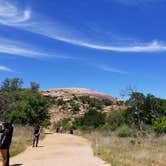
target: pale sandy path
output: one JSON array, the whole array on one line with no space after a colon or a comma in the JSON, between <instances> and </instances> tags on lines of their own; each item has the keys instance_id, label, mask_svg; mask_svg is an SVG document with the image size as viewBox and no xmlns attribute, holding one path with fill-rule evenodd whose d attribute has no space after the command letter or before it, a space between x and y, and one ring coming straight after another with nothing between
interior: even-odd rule
<instances>
[{"instance_id":1,"label":"pale sandy path","mask_svg":"<svg viewBox=\"0 0 166 166\"><path fill-rule=\"evenodd\" d=\"M45 139L41 142L39 142L39 146L40 147L36 148L29 147L26 151L11 159L11 165L14 166L22 166L20 165L27 166L110 166L109 164L105 164L105 162L98 158L93 156L93 153L90 144L87 140L80 137L75 136L66 134L49 134L51 135L47 135Z\"/></svg>"}]
</instances>

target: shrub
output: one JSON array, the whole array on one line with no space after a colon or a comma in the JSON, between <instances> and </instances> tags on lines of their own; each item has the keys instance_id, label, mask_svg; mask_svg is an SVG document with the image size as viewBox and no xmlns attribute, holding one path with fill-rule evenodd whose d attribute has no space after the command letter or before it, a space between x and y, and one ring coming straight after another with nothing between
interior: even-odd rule
<instances>
[{"instance_id":1,"label":"shrub","mask_svg":"<svg viewBox=\"0 0 166 166\"><path fill-rule=\"evenodd\" d=\"M103 113L96 111L98 110L93 109L91 110L89 110L86 114L85 112L84 119L84 125L90 126L94 128L96 128L100 126L101 125L105 124L105 119L106 115Z\"/></svg>"},{"instance_id":2,"label":"shrub","mask_svg":"<svg viewBox=\"0 0 166 166\"><path fill-rule=\"evenodd\" d=\"M154 130L159 134L164 133L166 133L166 116L164 116L154 121L153 126Z\"/></svg>"},{"instance_id":3,"label":"shrub","mask_svg":"<svg viewBox=\"0 0 166 166\"><path fill-rule=\"evenodd\" d=\"M114 130L120 126L124 124L124 112L120 110L118 111L119 110L115 110L111 112L106 119L106 121L108 124L109 125L110 125L112 130Z\"/></svg>"},{"instance_id":4,"label":"shrub","mask_svg":"<svg viewBox=\"0 0 166 166\"><path fill-rule=\"evenodd\" d=\"M102 109L104 105L108 105L106 106L111 105L112 105L112 102L106 99L101 100L99 99L87 96L83 96L79 97L80 101L84 104L88 104L90 109L95 108L99 110L101 110Z\"/></svg>"},{"instance_id":5,"label":"shrub","mask_svg":"<svg viewBox=\"0 0 166 166\"><path fill-rule=\"evenodd\" d=\"M84 125L82 126L78 129L85 131L91 131L93 129L91 128L93 127Z\"/></svg>"},{"instance_id":6,"label":"shrub","mask_svg":"<svg viewBox=\"0 0 166 166\"><path fill-rule=\"evenodd\" d=\"M65 104L65 101L62 99L57 99L56 102L58 106L61 106Z\"/></svg>"},{"instance_id":7,"label":"shrub","mask_svg":"<svg viewBox=\"0 0 166 166\"><path fill-rule=\"evenodd\" d=\"M117 136L122 137L129 137L133 135L133 131L129 126L125 125L121 126L116 130L116 132Z\"/></svg>"},{"instance_id":8,"label":"shrub","mask_svg":"<svg viewBox=\"0 0 166 166\"><path fill-rule=\"evenodd\" d=\"M113 105L113 101L112 101L108 99L102 99L102 101L103 105L108 106Z\"/></svg>"},{"instance_id":9,"label":"shrub","mask_svg":"<svg viewBox=\"0 0 166 166\"><path fill-rule=\"evenodd\" d=\"M97 129L101 131L110 131L112 129L110 125L109 124L106 124L99 126Z\"/></svg>"},{"instance_id":10,"label":"shrub","mask_svg":"<svg viewBox=\"0 0 166 166\"><path fill-rule=\"evenodd\" d=\"M74 114L79 112L80 110L80 105L72 100L70 100L70 106L72 107L72 111Z\"/></svg>"},{"instance_id":11,"label":"shrub","mask_svg":"<svg viewBox=\"0 0 166 166\"><path fill-rule=\"evenodd\" d=\"M79 127L84 125L84 118L82 117L78 117L74 118L74 121L72 122L72 126L74 129L78 129Z\"/></svg>"},{"instance_id":12,"label":"shrub","mask_svg":"<svg viewBox=\"0 0 166 166\"><path fill-rule=\"evenodd\" d=\"M101 125L104 125L105 123L105 119L106 115L105 114L94 109L92 109L85 113L85 115L81 117L76 117L73 122L73 127L77 129L79 128L79 129L83 127L81 126L86 126L85 129L88 125L88 128L95 129Z\"/></svg>"}]
</instances>

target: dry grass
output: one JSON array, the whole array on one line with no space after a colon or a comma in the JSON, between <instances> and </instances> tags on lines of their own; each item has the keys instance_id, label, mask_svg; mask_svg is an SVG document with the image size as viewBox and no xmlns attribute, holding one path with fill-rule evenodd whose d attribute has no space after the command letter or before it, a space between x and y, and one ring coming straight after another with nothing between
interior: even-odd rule
<instances>
[{"instance_id":1,"label":"dry grass","mask_svg":"<svg viewBox=\"0 0 166 166\"><path fill-rule=\"evenodd\" d=\"M10 150L11 156L17 155L19 153L25 150L27 146L31 145L32 141L33 128L28 126L15 126L14 128L14 132L11 146Z\"/></svg>"},{"instance_id":2,"label":"dry grass","mask_svg":"<svg viewBox=\"0 0 166 166\"><path fill-rule=\"evenodd\" d=\"M150 135L146 137L142 138L143 137L137 138L121 138L112 133L112 134L98 132L94 132L90 134L86 134L86 138L87 137L92 140L93 144L92 144L94 151L94 153L108 162L113 166L165 166L166 164L166 136L156 137L154 135Z\"/></svg>"}]
</instances>

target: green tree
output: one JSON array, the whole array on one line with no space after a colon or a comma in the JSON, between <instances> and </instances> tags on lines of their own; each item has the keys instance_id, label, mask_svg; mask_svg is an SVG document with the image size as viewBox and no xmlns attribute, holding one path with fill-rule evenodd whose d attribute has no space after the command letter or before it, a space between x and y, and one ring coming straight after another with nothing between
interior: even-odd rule
<instances>
[{"instance_id":1,"label":"green tree","mask_svg":"<svg viewBox=\"0 0 166 166\"><path fill-rule=\"evenodd\" d=\"M11 79L7 78L2 82L1 89L1 90L5 91L3 90L7 91L12 90L16 90L21 89L23 84L23 80L20 78L15 78Z\"/></svg>"},{"instance_id":2,"label":"green tree","mask_svg":"<svg viewBox=\"0 0 166 166\"><path fill-rule=\"evenodd\" d=\"M0 120L11 120L16 123L23 124L27 124L31 125L38 124L45 124L43 125L49 124L49 114L48 110L51 104L52 104L52 100L43 96L38 92L35 90L36 93L30 89L28 89L22 88L22 83L23 83L22 79L16 78L12 78L14 79L5 79L2 84L0 91L0 111L1 117L0 115Z\"/></svg>"},{"instance_id":3,"label":"green tree","mask_svg":"<svg viewBox=\"0 0 166 166\"><path fill-rule=\"evenodd\" d=\"M106 122L109 126L110 124L111 129L114 130L116 129L125 123L124 113L126 112L119 110L115 110L111 112L106 118Z\"/></svg>"},{"instance_id":4,"label":"green tree","mask_svg":"<svg viewBox=\"0 0 166 166\"><path fill-rule=\"evenodd\" d=\"M138 92L134 92L132 93L131 93L130 97L127 103L128 103L129 107L131 107L134 112L135 123L139 130L140 130L144 129L142 127L143 122L143 118L142 113L143 115L143 111L142 107L145 101L145 97L144 94Z\"/></svg>"},{"instance_id":5,"label":"green tree","mask_svg":"<svg viewBox=\"0 0 166 166\"><path fill-rule=\"evenodd\" d=\"M36 92L38 92L40 87L40 85L39 84L34 82L30 82L30 87L31 91Z\"/></svg>"}]
</instances>

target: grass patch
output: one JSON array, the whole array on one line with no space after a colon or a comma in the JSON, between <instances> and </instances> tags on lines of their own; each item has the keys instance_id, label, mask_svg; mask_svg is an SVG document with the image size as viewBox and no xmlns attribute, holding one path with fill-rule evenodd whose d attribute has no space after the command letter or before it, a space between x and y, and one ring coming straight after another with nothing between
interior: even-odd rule
<instances>
[{"instance_id":1,"label":"grass patch","mask_svg":"<svg viewBox=\"0 0 166 166\"><path fill-rule=\"evenodd\" d=\"M98 156L109 163L113 166L157 166L165 166L166 160L166 136L162 136L158 137L152 134L145 137L119 137L114 133L109 134L108 132L104 133L105 132L93 132L89 134L84 134L85 137L90 139L92 142L92 146L94 150L94 154Z\"/></svg>"},{"instance_id":2,"label":"grass patch","mask_svg":"<svg viewBox=\"0 0 166 166\"><path fill-rule=\"evenodd\" d=\"M15 126L14 128L13 139L12 137L12 142L10 150L11 156L14 156L20 153L21 152L23 152L27 147L27 146L31 145L32 141L33 128L28 126Z\"/></svg>"}]
</instances>

